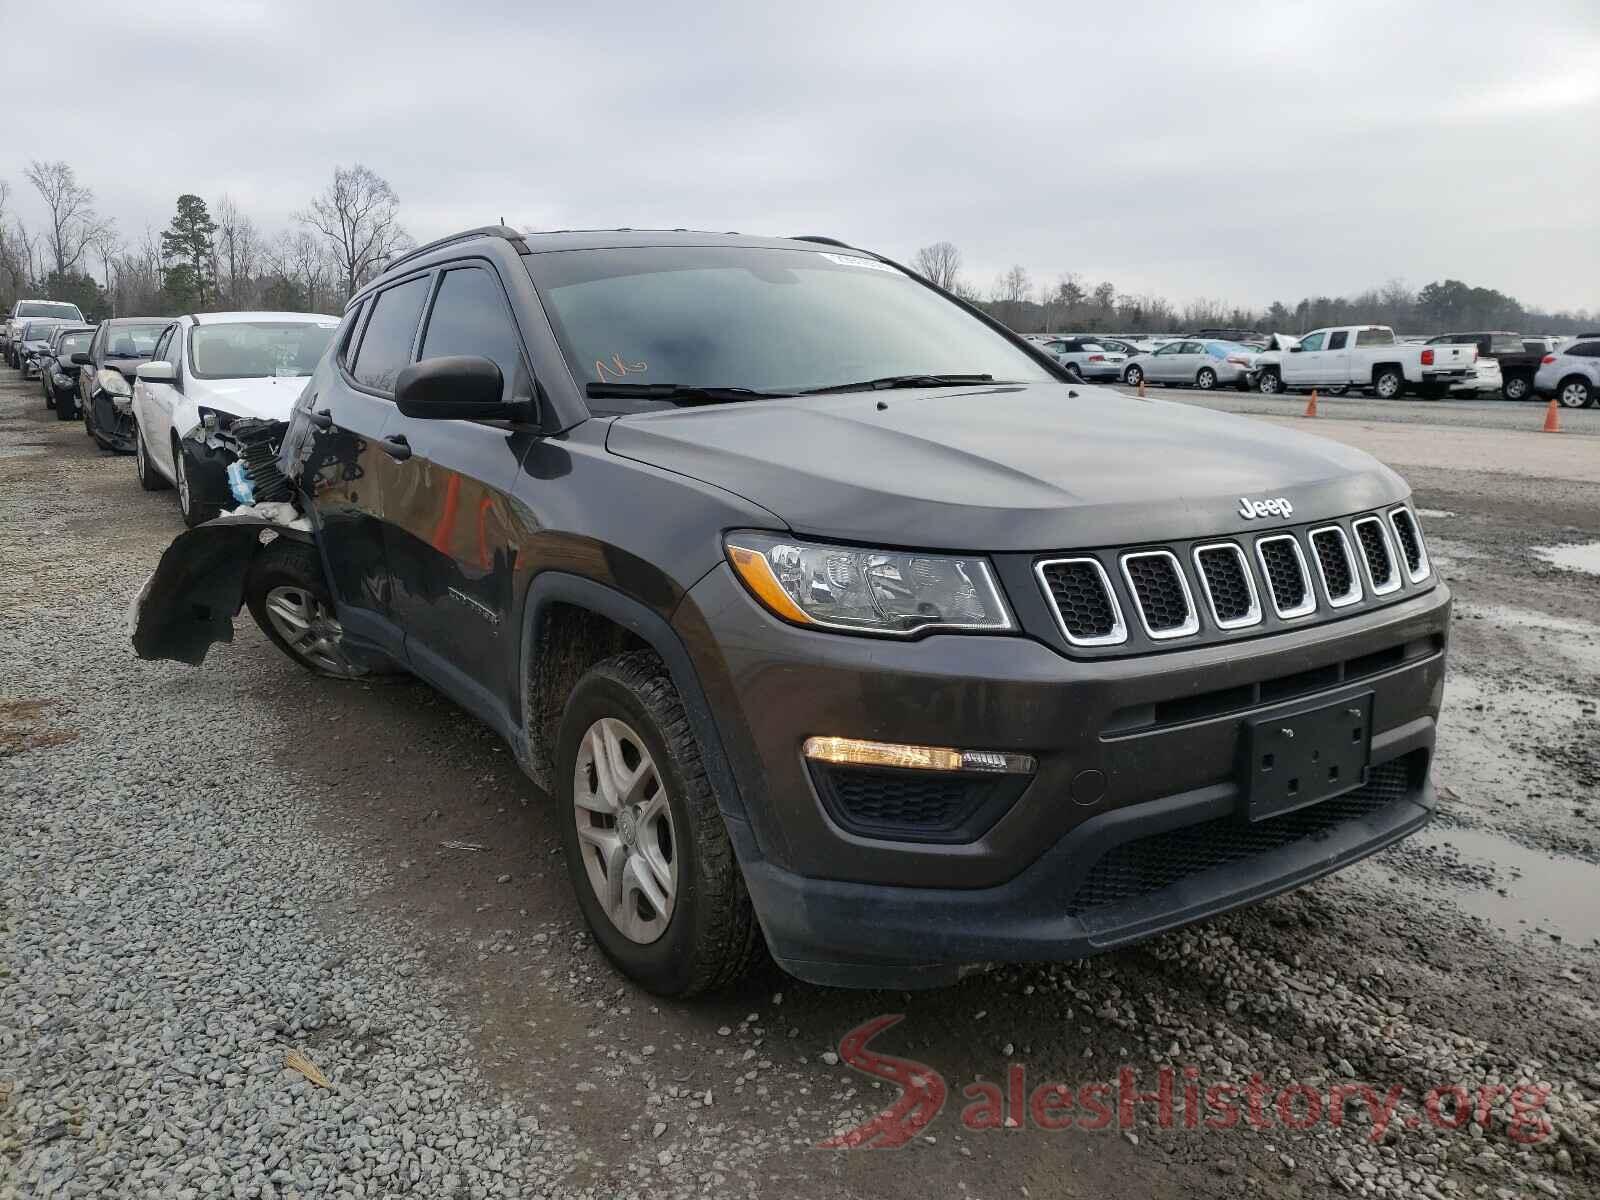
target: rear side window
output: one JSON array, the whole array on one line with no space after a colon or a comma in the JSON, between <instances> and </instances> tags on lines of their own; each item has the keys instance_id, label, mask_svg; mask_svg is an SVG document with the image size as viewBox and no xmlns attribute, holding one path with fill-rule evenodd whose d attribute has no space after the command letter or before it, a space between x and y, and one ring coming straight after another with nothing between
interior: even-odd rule
<instances>
[{"instance_id":1,"label":"rear side window","mask_svg":"<svg viewBox=\"0 0 1600 1200\"><path fill-rule=\"evenodd\" d=\"M1394 345L1394 336L1392 330L1386 329L1364 329L1356 331L1356 346L1381 345Z\"/></svg>"},{"instance_id":2,"label":"rear side window","mask_svg":"<svg viewBox=\"0 0 1600 1200\"><path fill-rule=\"evenodd\" d=\"M1514 335L1494 335L1490 340L1490 351L1495 353L1508 352L1521 352L1522 348L1521 339Z\"/></svg>"},{"instance_id":3,"label":"rear side window","mask_svg":"<svg viewBox=\"0 0 1600 1200\"><path fill-rule=\"evenodd\" d=\"M512 386L521 368L520 339L508 311L503 289L497 278L486 269L471 267L448 270L445 274L430 314L419 359L457 355L471 355L489 358L500 368L505 384Z\"/></svg>"},{"instance_id":4,"label":"rear side window","mask_svg":"<svg viewBox=\"0 0 1600 1200\"><path fill-rule=\"evenodd\" d=\"M1580 357L1595 358L1600 358L1600 341L1595 342L1583 342L1575 344L1566 351L1568 355Z\"/></svg>"},{"instance_id":5,"label":"rear side window","mask_svg":"<svg viewBox=\"0 0 1600 1200\"><path fill-rule=\"evenodd\" d=\"M391 392L399 372L409 364L415 336L429 284L429 276L420 276L378 294L351 372L360 385L382 392Z\"/></svg>"},{"instance_id":6,"label":"rear side window","mask_svg":"<svg viewBox=\"0 0 1600 1200\"><path fill-rule=\"evenodd\" d=\"M1345 348L1349 332L1342 330L1330 334L1327 348L1330 350L1336 350Z\"/></svg>"}]
</instances>

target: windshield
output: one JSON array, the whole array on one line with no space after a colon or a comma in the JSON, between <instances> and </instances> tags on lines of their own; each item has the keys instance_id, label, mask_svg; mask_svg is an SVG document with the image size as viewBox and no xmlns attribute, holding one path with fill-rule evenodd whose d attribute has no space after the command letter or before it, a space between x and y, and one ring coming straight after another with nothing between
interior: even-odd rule
<instances>
[{"instance_id":1,"label":"windshield","mask_svg":"<svg viewBox=\"0 0 1600 1200\"><path fill-rule=\"evenodd\" d=\"M331 320L322 322L258 321L195 326L190 333L189 352L191 373L200 378L303 377L313 373L337 328L337 323Z\"/></svg>"},{"instance_id":2,"label":"windshield","mask_svg":"<svg viewBox=\"0 0 1600 1200\"><path fill-rule=\"evenodd\" d=\"M58 357L68 358L75 353L87 352L93 336L91 330L79 333L65 335L61 338L56 351Z\"/></svg>"},{"instance_id":3,"label":"windshield","mask_svg":"<svg viewBox=\"0 0 1600 1200\"><path fill-rule=\"evenodd\" d=\"M113 325L108 331L105 356L109 358L141 358L149 356L161 334L167 327L167 322L121 324Z\"/></svg>"},{"instance_id":4,"label":"windshield","mask_svg":"<svg viewBox=\"0 0 1600 1200\"><path fill-rule=\"evenodd\" d=\"M15 313L17 318L40 317L48 317L81 321L83 316L74 304L54 302L20 302Z\"/></svg>"},{"instance_id":5,"label":"windshield","mask_svg":"<svg viewBox=\"0 0 1600 1200\"><path fill-rule=\"evenodd\" d=\"M549 252L525 259L575 377L582 384L658 384L789 393L904 375L990 375L997 381L1051 381L1054 377L1022 350L937 293L888 265L846 253L747 247L641 247Z\"/></svg>"},{"instance_id":6,"label":"windshield","mask_svg":"<svg viewBox=\"0 0 1600 1200\"><path fill-rule=\"evenodd\" d=\"M27 341L38 341L47 340L51 333L57 326L51 322L43 324L30 324L23 327L20 340Z\"/></svg>"}]
</instances>

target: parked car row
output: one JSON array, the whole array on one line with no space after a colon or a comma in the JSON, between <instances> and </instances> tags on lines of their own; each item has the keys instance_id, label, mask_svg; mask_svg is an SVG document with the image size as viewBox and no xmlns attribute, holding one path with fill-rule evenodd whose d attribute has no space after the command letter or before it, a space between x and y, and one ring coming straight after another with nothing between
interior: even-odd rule
<instances>
[{"instance_id":1,"label":"parked car row","mask_svg":"<svg viewBox=\"0 0 1600 1200\"><path fill-rule=\"evenodd\" d=\"M322 357L338 321L326 315L290 312L239 312L167 317L117 317L93 325L59 316L29 318L35 308L78 309L39 301L21 301L7 323L7 358L28 378L39 378L45 404L62 422L82 418L86 432L103 449L134 455L136 476L147 491L176 486L181 516L192 527L239 503L226 475L237 454L219 438L236 420L285 420L299 391Z\"/></svg>"}]
</instances>

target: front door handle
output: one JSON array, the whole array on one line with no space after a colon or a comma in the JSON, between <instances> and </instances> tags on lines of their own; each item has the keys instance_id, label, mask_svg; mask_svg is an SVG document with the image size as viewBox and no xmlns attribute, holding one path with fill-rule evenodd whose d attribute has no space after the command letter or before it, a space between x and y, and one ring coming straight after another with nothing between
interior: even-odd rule
<instances>
[{"instance_id":1,"label":"front door handle","mask_svg":"<svg viewBox=\"0 0 1600 1200\"><path fill-rule=\"evenodd\" d=\"M397 461L405 461L411 457L412 451L406 438L402 435L396 435L392 437L380 439L380 444L388 455Z\"/></svg>"},{"instance_id":2,"label":"front door handle","mask_svg":"<svg viewBox=\"0 0 1600 1200\"><path fill-rule=\"evenodd\" d=\"M308 418L315 427L323 432L333 429L333 421L330 410L325 409L310 413Z\"/></svg>"}]
</instances>

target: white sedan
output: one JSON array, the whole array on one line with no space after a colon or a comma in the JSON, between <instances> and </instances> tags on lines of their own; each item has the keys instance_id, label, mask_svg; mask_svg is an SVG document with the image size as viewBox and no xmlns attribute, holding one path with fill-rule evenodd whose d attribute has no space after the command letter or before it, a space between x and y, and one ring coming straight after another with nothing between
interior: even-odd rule
<instances>
[{"instance_id":1,"label":"white sedan","mask_svg":"<svg viewBox=\"0 0 1600 1200\"><path fill-rule=\"evenodd\" d=\"M133 391L136 473L146 491L175 485L186 525L197 525L238 504L226 474L234 455L217 443L213 434L240 419L288 420L293 405L329 344L339 321L322 314L283 312L235 312L181 316L163 332L149 360L138 369Z\"/></svg>"}]
</instances>

